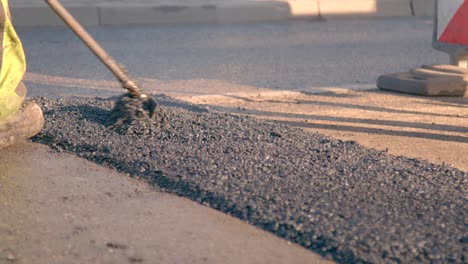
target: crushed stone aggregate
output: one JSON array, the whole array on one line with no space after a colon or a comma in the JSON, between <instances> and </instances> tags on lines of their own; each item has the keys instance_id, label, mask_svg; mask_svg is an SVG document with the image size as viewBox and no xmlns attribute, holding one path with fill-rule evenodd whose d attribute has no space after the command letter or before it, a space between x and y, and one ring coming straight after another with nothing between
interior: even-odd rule
<instances>
[{"instance_id":1,"label":"crushed stone aggregate","mask_svg":"<svg viewBox=\"0 0 468 264\"><path fill-rule=\"evenodd\" d=\"M152 123L142 122L122 130L111 130L104 125L116 98L106 99L57 99L35 98L43 110L46 120L45 129L32 140L48 145L57 150L70 152L99 164L145 180L160 190L175 193L229 214L341 263L466 263L468 242L467 199L468 173L451 167L432 164L422 160L390 155L384 152L366 148L353 141L341 141L295 128L246 116L212 112L202 107L186 104L165 96L156 96L162 106Z\"/></svg>"}]
</instances>

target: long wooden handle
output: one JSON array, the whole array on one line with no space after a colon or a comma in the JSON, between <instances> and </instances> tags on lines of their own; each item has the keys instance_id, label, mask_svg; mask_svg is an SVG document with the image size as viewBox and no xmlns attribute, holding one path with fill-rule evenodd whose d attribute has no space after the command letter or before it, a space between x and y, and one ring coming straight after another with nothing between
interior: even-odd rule
<instances>
[{"instance_id":1,"label":"long wooden handle","mask_svg":"<svg viewBox=\"0 0 468 264\"><path fill-rule=\"evenodd\" d=\"M126 89L133 95L137 97L146 97L135 82L133 82L123 68L106 52L99 43L94 40L94 39L81 25L68 11L58 0L45 0L49 5L55 12L75 33L86 45L107 67L115 76L121 83L125 89Z\"/></svg>"}]
</instances>

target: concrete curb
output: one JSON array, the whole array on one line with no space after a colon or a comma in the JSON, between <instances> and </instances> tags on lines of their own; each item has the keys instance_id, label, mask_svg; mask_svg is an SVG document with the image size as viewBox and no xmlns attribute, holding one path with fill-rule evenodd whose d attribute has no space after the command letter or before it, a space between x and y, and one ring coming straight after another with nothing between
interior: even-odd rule
<instances>
[{"instance_id":1,"label":"concrete curb","mask_svg":"<svg viewBox=\"0 0 468 264\"><path fill-rule=\"evenodd\" d=\"M426 0L354 0L350 3L344 4L342 0L266 0L264 1L250 1L235 3L209 4L181 5L160 5L153 3L140 3L131 1L118 3L81 4L77 2L68 4L64 4L69 10L82 24L87 26L114 25L138 25L199 24L227 24L278 21L284 21L294 19L331 19L352 18L385 17L431 16L433 12L433 2ZM16 26L64 26L63 22L55 15L45 3L34 2L30 4L22 3L17 4L13 1L11 5L11 12Z\"/></svg>"},{"instance_id":2,"label":"concrete curb","mask_svg":"<svg viewBox=\"0 0 468 264\"><path fill-rule=\"evenodd\" d=\"M405 72L392 74L388 74L380 76L377 81L377 87L383 90L385 90L403 93L425 96L438 96L436 97L447 96L462 97L465 95L467 84L462 77L439 74L422 74L418 72L410 71L412 72Z\"/></svg>"}]
</instances>

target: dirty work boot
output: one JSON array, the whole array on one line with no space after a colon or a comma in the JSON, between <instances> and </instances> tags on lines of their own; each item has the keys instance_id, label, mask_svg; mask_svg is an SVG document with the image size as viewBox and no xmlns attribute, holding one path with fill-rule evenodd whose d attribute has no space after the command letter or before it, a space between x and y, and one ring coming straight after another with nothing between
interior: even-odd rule
<instances>
[{"instance_id":1,"label":"dirty work boot","mask_svg":"<svg viewBox=\"0 0 468 264\"><path fill-rule=\"evenodd\" d=\"M28 102L24 102L20 110L14 115L5 119L5 120L0 121L0 149L14 144L14 143L28 139L34 136L40 132L44 125L44 118L42 112L40 108L36 103L30 101Z\"/></svg>"}]
</instances>

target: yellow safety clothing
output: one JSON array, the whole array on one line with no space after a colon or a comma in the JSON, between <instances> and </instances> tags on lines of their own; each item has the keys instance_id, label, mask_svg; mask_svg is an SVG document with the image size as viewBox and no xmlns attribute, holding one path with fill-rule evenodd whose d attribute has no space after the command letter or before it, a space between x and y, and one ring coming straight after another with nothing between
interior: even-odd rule
<instances>
[{"instance_id":1,"label":"yellow safety clothing","mask_svg":"<svg viewBox=\"0 0 468 264\"><path fill-rule=\"evenodd\" d=\"M25 94L18 95L17 90L26 71L26 60L22 44L13 27L11 20L8 3L8 0L1 0L0 15L0 42L2 45L0 52L1 65L0 72L0 120L5 119L18 111L24 100Z\"/></svg>"}]
</instances>

